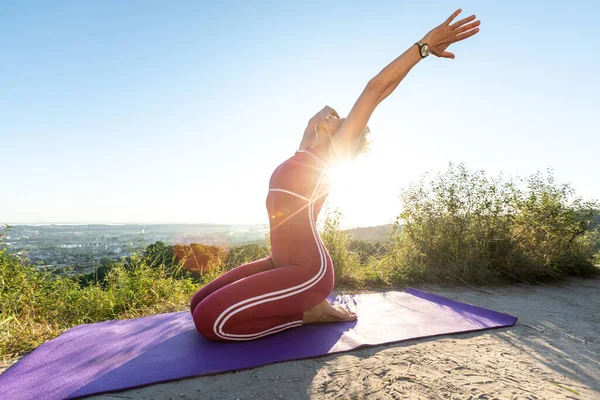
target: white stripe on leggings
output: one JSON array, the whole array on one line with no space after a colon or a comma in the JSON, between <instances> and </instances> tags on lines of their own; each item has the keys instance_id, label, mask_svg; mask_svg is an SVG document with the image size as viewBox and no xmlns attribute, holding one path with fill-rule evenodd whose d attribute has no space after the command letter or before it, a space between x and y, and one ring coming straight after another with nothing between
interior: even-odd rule
<instances>
[{"instance_id":1,"label":"white stripe on leggings","mask_svg":"<svg viewBox=\"0 0 600 400\"><path fill-rule=\"evenodd\" d=\"M319 271L315 276L308 281L296 286L278 291L257 296L239 302L229 307L219 315L213 326L213 330L216 335L224 339L237 340L249 340L257 338L296 326L301 326L302 320L295 321L271 328L265 331L252 334L230 334L223 332L223 327L229 318L238 313L246 309L266 302L273 301L283 298L288 297L306 290L313 286L320 281L325 274L327 268L323 246L318 237L315 224L313 219L315 199L316 199L323 181L324 172L322 172L311 197L309 207L309 220L312 232L319 252L321 263ZM253 302L234 311L231 311L237 307L249 302ZM282 294L281 296L265 299L267 297Z\"/></svg>"}]
</instances>

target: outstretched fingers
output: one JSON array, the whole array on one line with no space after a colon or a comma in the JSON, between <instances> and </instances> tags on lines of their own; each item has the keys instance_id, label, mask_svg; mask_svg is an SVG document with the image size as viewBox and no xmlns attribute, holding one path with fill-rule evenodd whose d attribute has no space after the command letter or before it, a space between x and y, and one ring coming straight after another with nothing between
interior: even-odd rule
<instances>
[{"instance_id":1,"label":"outstretched fingers","mask_svg":"<svg viewBox=\"0 0 600 400\"><path fill-rule=\"evenodd\" d=\"M445 24L448 25L462 12L462 9L457 9L445 22Z\"/></svg>"},{"instance_id":2,"label":"outstretched fingers","mask_svg":"<svg viewBox=\"0 0 600 400\"><path fill-rule=\"evenodd\" d=\"M469 31L470 30L479 26L480 25L480 21L476 21L476 22L471 23L463 26L455 30L454 29L455 34L458 34Z\"/></svg>"},{"instance_id":3,"label":"outstretched fingers","mask_svg":"<svg viewBox=\"0 0 600 400\"><path fill-rule=\"evenodd\" d=\"M458 42L474 35L479 32L480 21L476 21L476 16L474 15L464 18L450 25L451 21L463 10L459 9L450 16L446 22L446 25L450 28L451 32L454 36L451 38L450 43ZM453 58L453 53L445 52L440 55L442 57Z\"/></svg>"},{"instance_id":4,"label":"outstretched fingers","mask_svg":"<svg viewBox=\"0 0 600 400\"><path fill-rule=\"evenodd\" d=\"M459 21L449 26L452 30L454 30L468 22L472 21L477 17L474 15L472 15Z\"/></svg>"},{"instance_id":5,"label":"outstretched fingers","mask_svg":"<svg viewBox=\"0 0 600 400\"><path fill-rule=\"evenodd\" d=\"M460 34L455 36L455 38L453 42L456 42L461 41L470 37L478 33L479 32L479 28L475 28L465 33Z\"/></svg>"}]
</instances>

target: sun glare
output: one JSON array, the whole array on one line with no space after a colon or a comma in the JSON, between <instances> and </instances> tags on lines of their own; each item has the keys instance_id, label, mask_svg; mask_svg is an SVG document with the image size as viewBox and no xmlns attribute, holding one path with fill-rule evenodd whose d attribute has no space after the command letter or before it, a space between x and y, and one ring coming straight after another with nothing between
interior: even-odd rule
<instances>
[{"instance_id":1,"label":"sun glare","mask_svg":"<svg viewBox=\"0 0 600 400\"><path fill-rule=\"evenodd\" d=\"M343 215L343 219L348 220L364 220L369 218L370 209L369 205L377 194L377 184L372 180L380 176L371 170L372 165L365 159L359 159L352 162L343 163L333 168L330 173L333 186L329 198L329 203L332 209L339 208Z\"/></svg>"}]
</instances>

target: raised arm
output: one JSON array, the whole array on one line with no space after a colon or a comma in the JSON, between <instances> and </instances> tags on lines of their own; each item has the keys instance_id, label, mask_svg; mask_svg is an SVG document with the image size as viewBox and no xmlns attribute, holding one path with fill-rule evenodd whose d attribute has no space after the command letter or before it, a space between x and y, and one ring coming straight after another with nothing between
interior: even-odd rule
<instances>
[{"instance_id":1,"label":"raised arm","mask_svg":"<svg viewBox=\"0 0 600 400\"><path fill-rule=\"evenodd\" d=\"M338 159L347 160L353 153L353 149L377 105L392 93L407 74L422 58L420 48L415 44L394 60L372 79L368 83L347 117L332 139L332 149ZM428 45L431 53L438 57L449 58L454 58L454 54L446 51L449 45L458 41L463 40L479 32L479 21L471 22L475 20L475 15L471 16L452 24L453 20L463 11L459 9L440 25L431 30L420 42Z\"/></svg>"}]
</instances>

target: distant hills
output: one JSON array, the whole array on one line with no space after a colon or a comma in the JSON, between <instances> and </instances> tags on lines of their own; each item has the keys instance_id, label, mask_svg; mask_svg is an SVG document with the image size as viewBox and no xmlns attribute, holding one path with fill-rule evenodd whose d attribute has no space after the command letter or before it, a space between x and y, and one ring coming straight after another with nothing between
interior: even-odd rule
<instances>
[{"instance_id":1,"label":"distant hills","mask_svg":"<svg viewBox=\"0 0 600 400\"><path fill-rule=\"evenodd\" d=\"M383 241L387 239L393 228L393 224L387 224L378 226L368 227L356 228L344 230L358 240L363 240L369 242L374 242Z\"/></svg>"}]
</instances>

